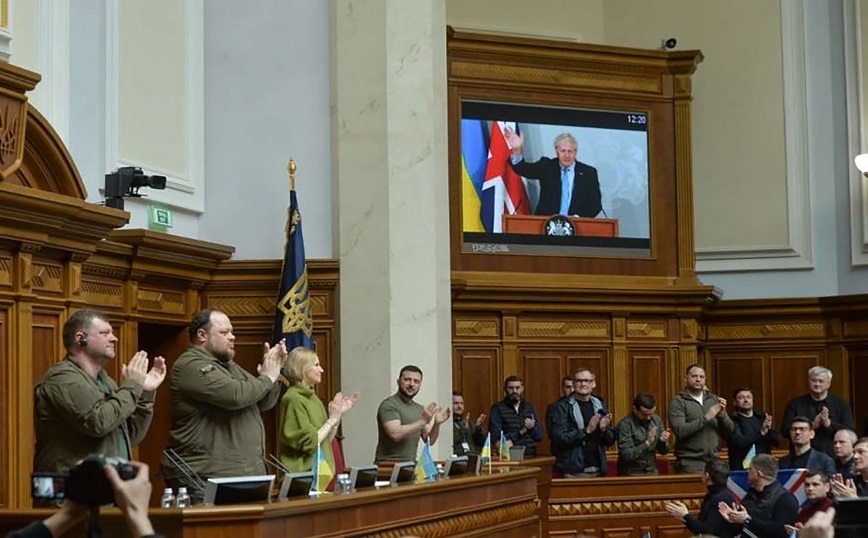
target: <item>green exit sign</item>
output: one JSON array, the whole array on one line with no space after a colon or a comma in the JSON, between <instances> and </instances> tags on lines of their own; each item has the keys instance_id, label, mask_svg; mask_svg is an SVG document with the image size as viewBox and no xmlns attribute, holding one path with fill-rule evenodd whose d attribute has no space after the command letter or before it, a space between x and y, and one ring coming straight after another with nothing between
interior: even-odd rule
<instances>
[{"instance_id":1,"label":"green exit sign","mask_svg":"<svg viewBox=\"0 0 868 538\"><path fill-rule=\"evenodd\" d=\"M171 210L162 206L150 205L148 213L149 229L159 231L164 231L173 226L173 216Z\"/></svg>"}]
</instances>

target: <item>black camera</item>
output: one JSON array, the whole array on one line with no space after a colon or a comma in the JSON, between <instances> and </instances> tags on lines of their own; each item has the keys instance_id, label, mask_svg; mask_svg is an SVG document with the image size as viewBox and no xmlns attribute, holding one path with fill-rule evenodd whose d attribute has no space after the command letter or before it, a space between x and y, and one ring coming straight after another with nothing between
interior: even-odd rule
<instances>
[{"instance_id":1,"label":"black camera","mask_svg":"<svg viewBox=\"0 0 868 538\"><path fill-rule=\"evenodd\" d=\"M53 501L58 501L67 498L73 501L89 506L99 506L114 503L114 492L110 482L105 473L105 466L113 466L122 480L129 480L135 478L138 469L125 460L118 458L107 458L100 455L90 455L69 470L68 475L64 475L41 473L34 473L32 477L32 495L34 499L47 499Z\"/></svg>"},{"instance_id":2,"label":"black camera","mask_svg":"<svg viewBox=\"0 0 868 538\"><path fill-rule=\"evenodd\" d=\"M676 48L677 44L677 39L673 37L669 37L671 38L666 38L662 40L661 47L662 50L671 50Z\"/></svg>"},{"instance_id":3,"label":"black camera","mask_svg":"<svg viewBox=\"0 0 868 538\"><path fill-rule=\"evenodd\" d=\"M123 198L130 197L134 198L143 197L138 192L141 187L146 187L161 190L166 189L166 177L159 175L146 175L142 169L138 167L127 166L118 168L116 172L105 175L105 188L106 206L120 209L124 209Z\"/></svg>"}]
</instances>

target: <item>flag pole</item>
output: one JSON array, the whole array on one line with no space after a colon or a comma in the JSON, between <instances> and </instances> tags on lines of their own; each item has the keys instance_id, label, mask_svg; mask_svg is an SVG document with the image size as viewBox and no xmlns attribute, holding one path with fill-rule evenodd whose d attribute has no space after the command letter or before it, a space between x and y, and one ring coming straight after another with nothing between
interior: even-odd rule
<instances>
[{"instance_id":1,"label":"flag pole","mask_svg":"<svg viewBox=\"0 0 868 538\"><path fill-rule=\"evenodd\" d=\"M293 191L295 190L295 176L297 168L294 158L290 157L287 167L288 173L289 174L290 190Z\"/></svg>"}]
</instances>

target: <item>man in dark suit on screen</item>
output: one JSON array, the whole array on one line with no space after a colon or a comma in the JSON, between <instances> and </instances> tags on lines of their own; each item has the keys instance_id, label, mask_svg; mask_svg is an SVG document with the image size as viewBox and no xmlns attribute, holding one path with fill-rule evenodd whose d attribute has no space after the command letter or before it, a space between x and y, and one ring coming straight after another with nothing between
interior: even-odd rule
<instances>
[{"instance_id":1,"label":"man in dark suit on screen","mask_svg":"<svg viewBox=\"0 0 868 538\"><path fill-rule=\"evenodd\" d=\"M545 157L533 163L524 160L522 146L524 136L508 128L503 133L512 151L510 162L514 170L525 178L539 180L540 186L539 198L534 215L566 215L590 218L596 217L602 210L600 186L596 169L576 160L578 143L570 133L559 134L554 141L557 159Z\"/></svg>"}]
</instances>

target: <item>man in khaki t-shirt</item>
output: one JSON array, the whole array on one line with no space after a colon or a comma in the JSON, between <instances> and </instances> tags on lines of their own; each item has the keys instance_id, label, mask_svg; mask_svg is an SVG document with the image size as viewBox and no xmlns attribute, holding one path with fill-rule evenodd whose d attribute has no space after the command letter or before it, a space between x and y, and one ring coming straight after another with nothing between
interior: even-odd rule
<instances>
[{"instance_id":1,"label":"man in khaki t-shirt","mask_svg":"<svg viewBox=\"0 0 868 538\"><path fill-rule=\"evenodd\" d=\"M417 366L410 365L403 367L397 380L398 392L382 401L377 411L378 433L378 443L374 462L378 464L385 461L415 461L419 438L427 439L432 446L439 436L440 425L451 417L451 409L439 406L435 401L425 407L413 401L421 386L422 380L422 372Z\"/></svg>"}]
</instances>

